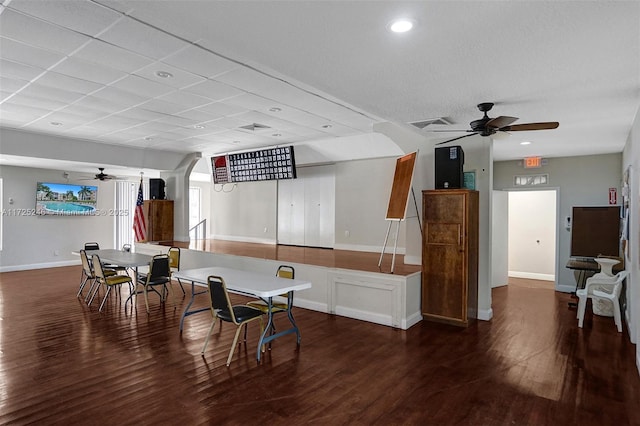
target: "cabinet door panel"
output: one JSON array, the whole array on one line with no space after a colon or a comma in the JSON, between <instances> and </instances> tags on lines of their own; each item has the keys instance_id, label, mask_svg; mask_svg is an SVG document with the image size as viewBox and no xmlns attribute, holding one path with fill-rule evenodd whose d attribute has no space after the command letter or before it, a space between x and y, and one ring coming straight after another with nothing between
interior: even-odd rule
<instances>
[{"instance_id":1,"label":"cabinet door panel","mask_svg":"<svg viewBox=\"0 0 640 426\"><path fill-rule=\"evenodd\" d=\"M423 300L423 312L430 314L459 319L464 319L465 308L465 288L462 284L464 280L463 256L455 246L439 245L441 246L430 246L428 250L428 259L426 263L425 290Z\"/></svg>"}]
</instances>

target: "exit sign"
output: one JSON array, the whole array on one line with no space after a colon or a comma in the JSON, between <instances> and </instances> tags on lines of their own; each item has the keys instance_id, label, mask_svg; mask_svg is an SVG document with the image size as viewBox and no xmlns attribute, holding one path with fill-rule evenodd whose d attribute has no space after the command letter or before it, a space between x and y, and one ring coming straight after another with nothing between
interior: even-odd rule
<instances>
[{"instance_id":1,"label":"exit sign","mask_svg":"<svg viewBox=\"0 0 640 426\"><path fill-rule=\"evenodd\" d=\"M524 168L538 168L542 167L543 163L543 161L542 157L537 156L535 157L526 157L523 162Z\"/></svg>"}]
</instances>

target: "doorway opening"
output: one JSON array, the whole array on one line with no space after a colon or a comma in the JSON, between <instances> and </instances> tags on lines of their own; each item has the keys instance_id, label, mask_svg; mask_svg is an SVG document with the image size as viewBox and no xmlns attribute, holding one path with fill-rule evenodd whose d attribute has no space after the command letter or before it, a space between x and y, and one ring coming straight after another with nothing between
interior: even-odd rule
<instances>
[{"instance_id":1,"label":"doorway opening","mask_svg":"<svg viewBox=\"0 0 640 426\"><path fill-rule=\"evenodd\" d=\"M557 279L557 265L556 256L558 244L558 220L557 203L558 192L556 188L549 190L521 190L508 192L508 277L544 281L555 286Z\"/></svg>"}]
</instances>

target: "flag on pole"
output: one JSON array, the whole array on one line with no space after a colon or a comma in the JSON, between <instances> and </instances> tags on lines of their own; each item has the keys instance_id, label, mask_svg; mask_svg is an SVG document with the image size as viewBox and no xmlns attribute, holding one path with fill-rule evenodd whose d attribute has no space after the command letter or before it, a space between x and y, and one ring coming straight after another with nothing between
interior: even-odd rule
<instances>
[{"instance_id":1,"label":"flag on pole","mask_svg":"<svg viewBox=\"0 0 640 426\"><path fill-rule=\"evenodd\" d=\"M142 179L141 179L137 198L135 211L133 229L134 227L135 241L138 242L145 241L147 232L143 209L143 190Z\"/></svg>"}]
</instances>

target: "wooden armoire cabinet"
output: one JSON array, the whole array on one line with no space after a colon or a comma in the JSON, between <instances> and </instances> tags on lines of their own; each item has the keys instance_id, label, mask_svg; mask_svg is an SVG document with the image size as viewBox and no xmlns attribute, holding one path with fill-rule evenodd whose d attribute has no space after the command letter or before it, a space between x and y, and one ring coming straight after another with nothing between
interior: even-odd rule
<instances>
[{"instance_id":1,"label":"wooden armoire cabinet","mask_svg":"<svg viewBox=\"0 0 640 426\"><path fill-rule=\"evenodd\" d=\"M462 326L466 326L477 318L478 290L479 196L477 191L462 189L423 190L423 235L422 258L422 314L424 319Z\"/></svg>"},{"instance_id":2,"label":"wooden armoire cabinet","mask_svg":"<svg viewBox=\"0 0 640 426\"><path fill-rule=\"evenodd\" d=\"M174 204L173 200L145 200L143 204L143 208L147 229L147 241L152 242L173 241L174 235Z\"/></svg>"}]
</instances>

